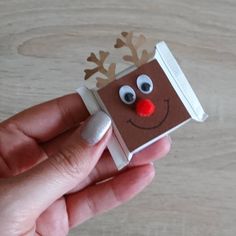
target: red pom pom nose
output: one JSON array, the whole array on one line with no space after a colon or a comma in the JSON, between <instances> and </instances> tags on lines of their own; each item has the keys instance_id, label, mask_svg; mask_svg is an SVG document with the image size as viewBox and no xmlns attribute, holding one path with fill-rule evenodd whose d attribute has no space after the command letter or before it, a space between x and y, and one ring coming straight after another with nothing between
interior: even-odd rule
<instances>
[{"instance_id":1,"label":"red pom pom nose","mask_svg":"<svg viewBox=\"0 0 236 236\"><path fill-rule=\"evenodd\" d=\"M147 117L151 116L154 112L155 110L155 106L151 100L149 99L143 99L139 100L136 104L136 112L139 116L143 117Z\"/></svg>"}]
</instances>

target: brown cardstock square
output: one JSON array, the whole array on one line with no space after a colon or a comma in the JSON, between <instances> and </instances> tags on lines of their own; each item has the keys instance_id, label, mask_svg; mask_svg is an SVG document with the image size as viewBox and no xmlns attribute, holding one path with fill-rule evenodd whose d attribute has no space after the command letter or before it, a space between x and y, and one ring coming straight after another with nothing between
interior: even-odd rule
<instances>
[{"instance_id":1,"label":"brown cardstock square","mask_svg":"<svg viewBox=\"0 0 236 236\"><path fill-rule=\"evenodd\" d=\"M191 117L172 86L157 60L152 60L152 61L141 66L135 70L119 79L115 80L97 91L98 95L105 106L109 114L116 126L129 151L132 152L141 146L187 120ZM138 100L144 98L148 98L154 103L156 108L154 113L149 117L142 117L138 116L135 110L135 104L129 105L123 103L119 95L119 88L124 85L130 85L134 90ZM138 88L136 82L138 75L147 74L152 79L154 90L149 94L143 94Z\"/></svg>"}]
</instances>

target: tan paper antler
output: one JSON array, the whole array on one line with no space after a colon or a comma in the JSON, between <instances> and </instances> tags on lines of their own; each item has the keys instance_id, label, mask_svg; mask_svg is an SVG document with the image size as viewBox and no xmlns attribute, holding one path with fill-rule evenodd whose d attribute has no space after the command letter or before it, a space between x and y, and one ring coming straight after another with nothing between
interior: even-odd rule
<instances>
[{"instance_id":1,"label":"tan paper antler","mask_svg":"<svg viewBox=\"0 0 236 236\"><path fill-rule=\"evenodd\" d=\"M130 49L131 53L131 55L127 55L123 56L123 59L126 61L134 63L135 66L138 67L146 63L154 56L154 52L148 52L145 48L142 52L140 57L139 59L138 53L138 49L145 43L146 39L144 35L140 34L135 42L133 42L133 32L122 32L121 34L121 38L117 38L116 44L113 46L116 48L128 47Z\"/></svg>"},{"instance_id":2,"label":"tan paper antler","mask_svg":"<svg viewBox=\"0 0 236 236\"><path fill-rule=\"evenodd\" d=\"M126 55L122 57L126 61L131 62L137 67L138 67L148 62L154 55L154 50L153 52L149 52L145 49L143 49L139 55L138 51L141 47L146 41L145 35L140 34L134 41L134 37L133 32L122 32L121 37L117 38L116 43L113 47L118 48L126 47L130 49L131 53L131 55ZM103 87L114 80L115 80L115 75L116 65L115 63L111 63L107 69L104 67L104 63L109 55L109 52L101 51L99 51L99 55L98 57L93 53L90 54L90 55L87 59L88 62L92 62L96 64L97 65L96 67L92 69L88 69L84 70L85 74L85 80L89 79L93 75L98 72L104 75L107 78L96 77L97 82L96 86L99 88Z\"/></svg>"},{"instance_id":3,"label":"tan paper antler","mask_svg":"<svg viewBox=\"0 0 236 236\"><path fill-rule=\"evenodd\" d=\"M106 78L96 77L97 83L97 87L100 88L104 86L109 83L115 79L115 74L116 64L114 63L110 64L107 70L104 66L104 63L107 58L109 54L109 52L101 51L99 51L99 58L93 53L91 53L89 57L87 59L88 62L92 62L96 64L98 66L92 69L88 69L84 70L85 74L85 80L89 79L91 76L98 72L99 72L107 77Z\"/></svg>"}]
</instances>

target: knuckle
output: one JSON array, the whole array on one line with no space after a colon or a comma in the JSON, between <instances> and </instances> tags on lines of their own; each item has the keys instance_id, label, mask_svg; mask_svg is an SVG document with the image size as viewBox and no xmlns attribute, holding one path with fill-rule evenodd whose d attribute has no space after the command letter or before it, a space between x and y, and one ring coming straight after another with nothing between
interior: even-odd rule
<instances>
[{"instance_id":1,"label":"knuckle","mask_svg":"<svg viewBox=\"0 0 236 236\"><path fill-rule=\"evenodd\" d=\"M113 182L111 182L110 185L111 191L113 196L114 202L115 202L117 206L121 204L126 200L124 199L122 199L121 195L117 192L116 187L115 187Z\"/></svg>"},{"instance_id":2,"label":"knuckle","mask_svg":"<svg viewBox=\"0 0 236 236\"><path fill-rule=\"evenodd\" d=\"M12 180L9 179L5 180L1 180L0 183L0 200L1 198L0 205L1 212L0 213L1 221L1 225L10 226L14 225L15 228L22 226L23 223L26 222L27 218L29 212L26 205L25 205L23 200L21 197L17 196L17 201L16 198L16 193L17 191L13 188L12 187ZM21 206L21 209L18 207ZM15 210L18 209L18 211Z\"/></svg>"},{"instance_id":3,"label":"knuckle","mask_svg":"<svg viewBox=\"0 0 236 236\"><path fill-rule=\"evenodd\" d=\"M71 145L67 147L65 147L58 152L55 157L51 158L50 157L50 162L53 167L61 174L67 176L65 177L70 177L75 178L83 174L86 168L86 162L83 157L83 148L80 146L75 146Z\"/></svg>"},{"instance_id":4,"label":"knuckle","mask_svg":"<svg viewBox=\"0 0 236 236\"><path fill-rule=\"evenodd\" d=\"M99 208L97 207L99 207L96 200L93 197L93 192L92 194L89 190L87 193L86 199L87 197L87 205L89 209L90 213L90 214L92 217L98 214L99 212Z\"/></svg>"}]
</instances>

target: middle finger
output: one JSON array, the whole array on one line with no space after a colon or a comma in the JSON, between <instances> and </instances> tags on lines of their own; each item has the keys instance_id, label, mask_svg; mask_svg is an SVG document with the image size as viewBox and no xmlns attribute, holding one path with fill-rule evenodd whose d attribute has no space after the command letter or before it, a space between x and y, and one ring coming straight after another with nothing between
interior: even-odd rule
<instances>
[{"instance_id":1,"label":"middle finger","mask_svg":"<svg viewBox=\"0 0 236 236\"><path fill-rule=\"evenodd\" d=\"M78 191L89 185L99 182L112 177L118 174L118 171L110 154L108 150L106 150L98 162L96 166L84 181L78 184L74 190L73 188L73 192ZM171 141L168 135L138 153L134 155L132 160L127 167L134 166L143 165L152 162L161 158L167 154L170 151ZM70 130L60 136L54 140L44 145L44 149L46 153L50 156L58 152L62 145L66 145L66 141L71 134L72 134L74 130Z\"/></svg>"}]
</instances>

